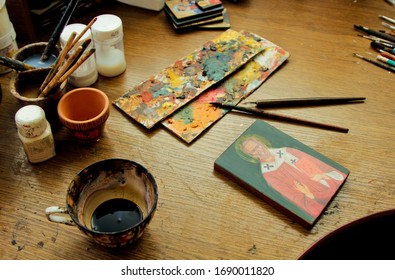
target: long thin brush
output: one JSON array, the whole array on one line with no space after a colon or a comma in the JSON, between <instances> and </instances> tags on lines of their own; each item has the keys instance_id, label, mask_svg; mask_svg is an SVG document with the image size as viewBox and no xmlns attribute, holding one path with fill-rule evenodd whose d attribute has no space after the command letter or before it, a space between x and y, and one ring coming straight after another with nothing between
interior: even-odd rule
<instances>
[{"instance_id":1,"label":"long thin brush","mask_svg":"<svg viewBox=\"0 0 395 280\"><path fill-rule=\"evenodd\" d=\"M293 122L294 123L306 125L316 127L340 132L347 133L349 129L347 128L332 125L303 119L280 114L270 113L266 111L245 107L226 104L221 103L217 102L211 102L210 104L224 109L235 110L248 113L254 115L263 117L277 120Z\"/></svg>"},{"instance_id":2,"label":"long thin brush","mask_svg":"<svg viewBox=\"0 0 395 280\"><path fill-rule=\"evenodd\" d=\"M64 28L67 24L74 10L77 5L79 0L71 0L66 8L66 9L54 31L51 36L48 42L44 51L41 56L40 60L43 61L47 61L52 52L56 45Z\"/></svg>"},{"instance_id":3,"label":"long thin brush","mask_svg":"<svg viewBox=\"0 0 395 280\"><path fill-rule=\"evenodd\" d=\"M72 32L69 37L68 40L60 53L51 69L47 75L44 81L41 85L39 89L38 95L40 95L45 88L53 77L54 77L59 68L62 64L68 53L73 46L73 42L77 34L76 32Z\"/></svg>"},{"instance_id":4,"label":"long thin brush","mask_svg":"<svg viewBox=\"0 0 395 280\"><path fill-rule=\"evenodd\" d=\"M370 59L358 54L354 53L354 56L359 58L370 63L387 70L392 72L395 73L395 67L390 66Z\"/></svg>"},{"instance_id":5,"label":"long thin brush","mask_svg":"<svg viewBox=\"0 0 395 280\"><path fill-rule=\"evenodd\" d=\"M23 71L28 70L35 69L35 67L15 59L10 58L6 56L0 56L0 64L15 70L18 71Z\"/></svg>"},{"instance_id":6,"label":"long thin brush","mask_svg":"<svg viewBox=\"0 0 395 280\"><path fill-rule=\"evenodd\" d=\"M309 106L335 105L340 104L354 103L358 102L362 102L367 98L363 97L311 97L313 98L307 97L309 98L293 98L271 99L259 100L245 103L254 103L259 108L283 107Z\"/></svg>"}]
</instances>

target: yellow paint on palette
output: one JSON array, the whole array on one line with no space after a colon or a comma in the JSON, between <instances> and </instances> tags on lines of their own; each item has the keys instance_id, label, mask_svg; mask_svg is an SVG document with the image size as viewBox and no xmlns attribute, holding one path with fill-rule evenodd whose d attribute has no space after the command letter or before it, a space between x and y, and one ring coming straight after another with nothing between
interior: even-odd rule
<instances>
[{"instance_id":1,"label":"yellow paint on palette","mask_svg":"<svg viewBox=\"0 0 395 280\"><path fill-rule=\"evenodd\" d=\"M184 80L180 74L175 72L174 69L170 68L169 68L167 72L167 73L169 80L170 85L175 88L179 87L183 84Z\"/></svg>"},{"instance_id":2,"label":"yellow paint on palette","mask_svg":"<svg viewBox=\"0 0 395 280\"><path fill-rule=\"evenodd\" d=\"M211 86L217 83L241 67L253 57L263 50L263 46L254 39L239 32L229 29L213 39L207 42L199 49L172 64L154 76L134 87L113 102L113 104L129 116L147 128L151 128L155 125L198 96Z\"/></svg>"},{"instance_id":3,"label":"yellow paint on palette","mask_svg":"<svg viewBox=\"0 0 395 280\"><path fill-rule=\"evenodd\" d=\"M267 77L277 69L289 56L288 52L271 42L253 33L242 32L242 34L258 42L264 47L263 51L253 58L244 66L224 80L216 87L211 88L205 92L196 99L178 110L168 118L162 122L164 126L185 142L190 143L195 139L204 131L225 115L229 110L216 107L211 105L210 102L226 102L230 104L235 105L248 96L265 81Z\"/></svg>"}]
</instances>

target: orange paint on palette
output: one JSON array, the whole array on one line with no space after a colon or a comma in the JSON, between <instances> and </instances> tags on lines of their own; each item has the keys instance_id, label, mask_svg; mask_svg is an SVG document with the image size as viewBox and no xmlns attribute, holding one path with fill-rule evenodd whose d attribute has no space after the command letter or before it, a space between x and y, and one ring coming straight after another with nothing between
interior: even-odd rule
<instances>
[{"instance_id":1,"label":"orange paint on palette","mask_svg":"<svg viewBox=\"0 0 395 280\"><path fill-rule=\"evenodd\" d=\"M146 91L142 93L141 97L144 102L150 102L148 101L152 100L153 97L152 94Z\"/></svg>"},{"instance_id":2,"label":"orange paint on palette","mask_svg":"<svg viewBox=\"0 0 395 280\"><path fill-rule=\"evenodd\" d=\"M220 109L216 108L216 110L213 110L211 104L203 103L202 104L198 104L195 108L194 113L193 111L194 116L194 120L197 119L200 127L207 123L214 122L220 117L222 113Z\"/></svg>"}]
</instances>

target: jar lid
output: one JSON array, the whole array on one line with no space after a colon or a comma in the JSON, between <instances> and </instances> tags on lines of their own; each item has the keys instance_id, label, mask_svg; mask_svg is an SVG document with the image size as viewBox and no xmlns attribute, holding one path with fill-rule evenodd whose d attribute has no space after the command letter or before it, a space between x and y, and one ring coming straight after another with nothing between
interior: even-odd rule
<instances>
[{"instance_id":1,"label":"jar lid","mask_svg":"<svg viewBox=\"0 0 395 280\"><path fill-rule=\"evenodd\" d=\"M62 45L65 45L69 38L72 33L75 32L77 33L77 37L86 27L86 25L85 24L77 23L73 23L75 24L70 24L64 27L60 37L60 41ZM91 33L90 29L88 30L87 30L79 40L78 42L82 42L89 38L91 38ZM78 45L80 44L76 44L76 48Z\"/></svg>"},{"instance_id":2,"label":"jar lid","mask_svg":"<svg viewBox=\"0 0 395 280\"><path fill-rule=\"evenodd\" d=\"M92 36L94 40L101 41L103 41L115 39L120 37L123 36L122 26L122 22L120 18L118 16L109 14L105 14L103 15L97 16L97 19L91 28L92 32Z\"/></svg>"},{"instance_id":3,"label":"jar lid","mask_svg":"<svg viewBox=\"0 0 395 280\"><path fill-rule=\"evenodd\" d=\"M47 127L47 123L44 110L40 107L36 105L27 105L18 110L15 116L15 120L18 131L22 136L29 138L37 137L43 133Z\"/></svg>"}]
</instances>

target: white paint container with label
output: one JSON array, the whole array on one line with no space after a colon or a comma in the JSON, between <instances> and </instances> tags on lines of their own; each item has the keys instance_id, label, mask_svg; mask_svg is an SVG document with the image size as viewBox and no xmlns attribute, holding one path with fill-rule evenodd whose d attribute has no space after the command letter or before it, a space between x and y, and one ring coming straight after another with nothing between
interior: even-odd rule
<instances>
[{"instance_id":1,"label":"white paint container with label","mask_svg":"<svg viewBox=\"0 0 395 280\"><path fill-rule=\"evenodd\" d=\"M97 17L96 21L91 27L94 44L96 50L95 54L96 58L97 69L100 74L107 77L114 77L119 75L126 70L126 63L124 54L122 20L117 16L109 14L105 14Z\"/></svg>"}]
</instances>

